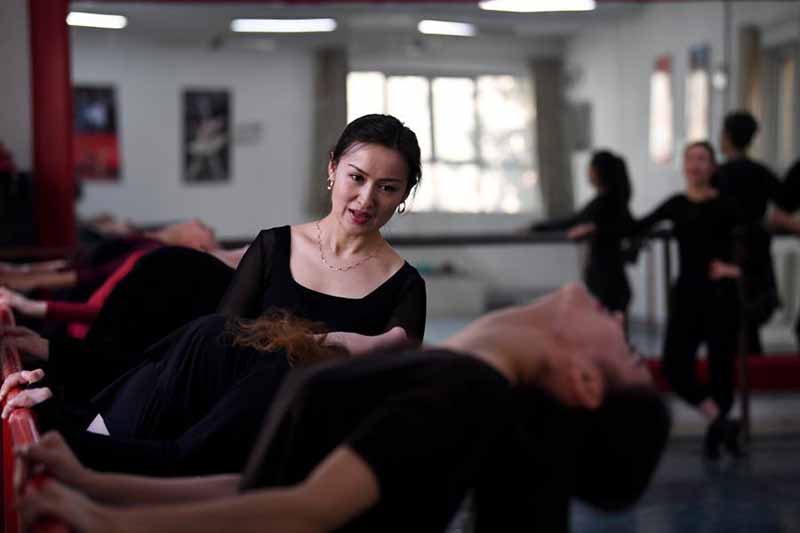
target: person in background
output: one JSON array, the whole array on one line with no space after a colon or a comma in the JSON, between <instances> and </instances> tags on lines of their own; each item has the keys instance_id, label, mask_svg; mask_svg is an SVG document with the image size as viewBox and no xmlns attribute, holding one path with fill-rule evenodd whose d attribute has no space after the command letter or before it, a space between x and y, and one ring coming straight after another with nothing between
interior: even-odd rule
<instances>
[{"instance_id":1,"label":"person in background","mask_svg":"<svg viewBox=\"0 0 800 533\"><path fill-rule=\"evenodd\" d=\"M737 208L740 225L736 234L736 261L743 271L741 280L743 299L743 306L749 354L763 354L760 329L769 319L780 304L771 253L771 238L765 227L765 217L768 203L776 199L780 189L780 182L772 170L747 156L759 125L752 114L746 111L735 111L725 117L720 140L721 150L727 161L719 166L711 185L717 189L722 197L730 198Z\"/></svg>"},{"instance_id":2,"label":"person in background","mask_svg":"<svg viewBox=\"0 0 800 533\"><path fill-rule=\"evenodd\" d=\"M670 221L679 249L679 274L670 292L667 330L662 353L664 374L674 391L703 415L708 421L704 445L705 456L713 460L719 458L722 443L735 455L741 454L738 441L739 424L727 417L734 400L734 371L737 348L740 307L737 280L740 270L733 262L733 231L738 222L736 206L710 185L716 165L713 147L708 142L694 142L684 149L683 164L687 192L673 195L650 213L636 222L634 228L636 232L642 232L663 221ZM695 363L699 346L704 341L707 345L711 383L703 383L697 375Z\"/></svg>"},{"instance_id":3,"label":"person in background","mask_svg":"<svg viewBox=\"0 0 800 533\"><path fill-rule=\"evenodd\" d=\"M631 299L631 291L625 270L625 254L623 250L623 240L629 233L632 220L629 208L632 191L626 163L621 157L607 150L594 152L588 167L589 181L597 192L596 196L576 214L563 219L535 223L531 229L535 231L546 231L567 230L568 237L572 239L589 238L589 254L584 271L584 280L589 290L608 309L625 313Z\"/></svg>"}]
</instances>

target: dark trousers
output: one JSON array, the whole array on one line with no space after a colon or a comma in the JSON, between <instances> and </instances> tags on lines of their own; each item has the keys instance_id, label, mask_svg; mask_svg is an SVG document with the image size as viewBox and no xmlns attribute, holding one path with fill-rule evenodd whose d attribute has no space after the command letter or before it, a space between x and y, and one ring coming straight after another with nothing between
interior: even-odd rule
<instances>
[{"instance_id":1,"label":"dark trousers","mask_svg":"<svg viewBox=\"0 0 800 533\"><path fill-rule=\"evenodd\" d=\"M670 313L662 357L664 375L676 393L692 405L697 405L707 398L713 399L723 414L727 414L733 404L735 359L737 347L740 307L735 281L725 280L700 285L678 284L673 288ZM709 381L705 382L700 380L695 367L698 348L702 343L706 343L709 366Z\"/></svg>"}]
</instances>

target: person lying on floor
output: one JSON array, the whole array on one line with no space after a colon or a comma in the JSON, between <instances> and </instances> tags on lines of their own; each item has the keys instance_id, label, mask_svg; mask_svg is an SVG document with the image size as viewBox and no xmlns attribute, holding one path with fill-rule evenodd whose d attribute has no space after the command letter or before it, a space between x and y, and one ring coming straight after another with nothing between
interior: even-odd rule
<instances>
[{"instance_id":1,"label":"person lying on floor","mask_svg":"<svg viewBox=\"0 0 800 533\"><path fill-rule=\"evenodd\" d=\"M104 300L84 339L77 339L65 334L57 334L47 340L28 328L19 326L4 329L5 344L18 348L25 359L33 368L43 368L51 384L57 386L68 384L64 391L71 397L86 401L125 372L140 363L146 349L190 321L215 311L233 276L235 267L244 250L204 252L182 247L163 247L147 253L137 260L131 271L117 283ZM16 401L24 402L24 395Z\"/></svg>"},{"instance_id":2,"label":"person lying on floor","mask_svg":"<svg viewBox=\"0 0 800 533\"><path fill-rule=\"evenodd\" d=\"M109 239L87 250L80 250L72 257L63 261L58 260L41 262L30 265L15 265L4 262L0 268L0 285L14 291L26 293L39 289L49 290L62 289L68 292L71 300L85 300L96 290L123 264L132 253L151 250L161 246L183 246L205 251L219 248L212 229L199 220L193 219L186 221L168 225L160 229Z\"/></svg>"},{"instance_id":3,"label":"person lying on floor","mask_svg":"<svg viewBox=\"0 0 800 533\"><path fill-rule=\"evenodd\" d=\"M28 488L17 504L24 523L29 524L41 516L52 516L83 532L107 531L218 532L270 531L283 532L443 532L468 491L502 490L504 481L491 473L497 464L507 464L517 430L531 428L521 424L520 414L535 415L537 403L517 404L518 393L537 388L568 406L596 410L621 393L638 413L613 428L626 432L617 442L629 441L633 455L610 449L601 459L619 473L602 479L583 479L573 488L612 508L630 502L647 484L665 444L670 424L667 409L652 388L646 365L627 347L619 316L608 313L581 285L572 285L528 305L490 313L464 328L437 348L356 358L322 365L295 374L276 399L243 474L167 480L90 472L77 462L57 435L46 435L40 443L20 451L21 457L44 466L56 480ZM569 457L567 475L590 476L610 471L601 464L580 473L581 457ZM532 486L549 484L550 478L537 478L535 468L528 483ZM603 438L583 443L578 449L603 448ZM528 438L550 431L551 427L537 426ZM529 472L521 463L517 472Z\"/></svg>"}]
</instances>

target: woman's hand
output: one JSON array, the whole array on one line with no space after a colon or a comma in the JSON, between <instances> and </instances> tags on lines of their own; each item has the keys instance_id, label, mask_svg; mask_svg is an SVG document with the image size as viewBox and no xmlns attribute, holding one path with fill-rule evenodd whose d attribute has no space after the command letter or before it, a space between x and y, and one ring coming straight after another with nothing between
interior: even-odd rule
<instances>
[{"instance_id":1,"label":"woman's hand","mask_svg":"<svg viewBox=\"0 0 800 533\"><path fill-rule=\"evenodd\" d=\"M49 358L49 341L28 328L19 326L8 326L6 327L0 327L0 338L3 345L13 347L41 361L47 361Z\"/></svg>"},{"instance_id":2,"label":"woman's hand","mask_svg":"<svg viewBox=\"0 0 800 533\"><path fill-rule=\"evenodd\" d=\"M68 525L73 530L85 533L103 533L115 530L113 519L113 512L109 509L99 505L80 493L53 480L45 480L38 487L29 482L17 504L17 509L23 529L27 530L32 525L43 519L55 519Z\"/></svg>"},{"instance_id":3,"label":"woman's hand","mask_svg":"<svg viewBox=\"0 0 800 533\"><path fill-rule=\"evenodd\" d=\"M576 225L570 228L567 233L567 237L572 240L579 240L584 238L592 234L596 231L596 227L594 223L585 223Z\"/></svg>"},{"instance_id":4,"label":"woman's hand","mask_svg":"<svg viewBox=\"0 0 800 533\"><path fill-rule=\"evenodd\" d=\"M55 432L48 432L37 442L31 445L22 447L15 450L16 455L29 467L39 465L43 466L47 474L62 483L79 490L87 490L93 472L82 465L59 433Z\"/></svg>"},{"instance_id":5,"label":"woman's hand","mask_svg":"<svg viewBox=\"0 0 800 533\"><path fill-rule=\"evenodd\" d=\"M25 315L36 317L43 317L46 312L47 306L46 302L43 302L29 299L15 291L4 287L0 287L0 304L6 304L11 308Z\"/></svg>"},{"instance_id":6,"label":"woman's hand","mask_svg":"<svg viewBox=\"0 0 800 533\"><path fill-rule=\"evenodd\" d=\"M52 397L52 391L46 387L21 390L18 394L11 399L7 401L0 414L0 418L5 419L9 416L14 409L24 407L32 407L41 403ZM0 389L0 403L7 395L12 389L21 385L35 383L41 380L45 375L43 369L37 369L32 371L28 371L24 370L10 374L4 381Z\"/></svg>"},{"instance_id":7,"label":"woman's hand","mask_svg":"<svg viewBox=\"0 0 800 533\"><path fill-rule=\"evenodd\" d=\"M368 354L375 351L389 351L401 349L409 345L410 342L404 328L397 326L384 333L376 336L370 336L349 332L332 332L327 334L326 339L326 344L338 344L342 346L353 356L360 356Z\"/></svg>"},{"instance_id":8,"label":"woman's hand","mask_svg":"<svg viewBox=\"0 0 800 533\"><path fill-rule=\"evenodd\" d=\"M712 260L709 266L709 278L712 280L719 280L727 278L732 279L738 279L741 275L741 269L736 265L718 260Z\"/></svg>"},{"instance_id":9,"label":"woman's hand","mask_svg":"<svg viewBox=\"0 0 800 533\"><path fill-rule=\"evenodd\" d=\"M28 389L22 390L4 405L0 418L5 419L17 408L29 408L41 404L53 396L51 389L47 387Z\"/></svg>"},{"instance_id":10,"label":"woman's hand","mask_svg":"<svg viewBox=\"0 0 800 533\"><path fill-rule=\"evenodd\" d=\"M45 374L42 369L30 370L32 371L24 370L12 373L5 379L0 387L0 403L4 400L7 394L14 388L22 385L35 383L44 378Z\"/></svg>"}]
</instances>

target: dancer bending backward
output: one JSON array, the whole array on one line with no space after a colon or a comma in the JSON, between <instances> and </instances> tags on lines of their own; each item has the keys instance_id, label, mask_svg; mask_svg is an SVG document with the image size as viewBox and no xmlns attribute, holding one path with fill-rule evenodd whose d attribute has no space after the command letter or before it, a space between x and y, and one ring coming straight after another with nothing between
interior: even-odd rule
<instances>
[{"instance_id":1,"label":"dancer bending backward","mask_svg":"<svg viewBox=\"0 0 800 533\"><path fill-rule=\"evenodd\" d=\"M620 157L606 150L595 152L590 161L588 172L590 182L597 191L595 198L576 214L565 219L535 223L531 228L536 231L568 230L568 236L573 239L590 238L589 256L584 271L584 280L589 290L608 309L625 313L631 298L631 291L624 267L625 263L622 242L630 230L632 219L628 206L631 196L631 187L625 161Z\"/></svg>"},{"instance_id":2,"label":"dancer bending backward","mask_svg":"<svg viewBox=\"0 0 800 533\"><path fill-rule=\"evenodd\" d=\"M146 352L144 361L104 389L85 408L73 410L68 438L84 461L98 468L156 474L196 474L240 470L274 393L291 366L286 353L268 339L276 327L270 315L238 324L236 317L255 318L263 312L278 310L324 325L325 341L341 346L352 355L418 343L423 336L425 319L425 286L421 276L388 245L379 232L415 186L420 176L420 152L414 133L392 116L368 115L348 125L330 156L328 185L332 193L332 211L321 221L294 227L283 227L261 232L243 258L221 306L223 314L200 318L157 343Z\"/></svg>"},{"instance_id":3,"label":"dancer bending backward","mask_svg":"<svg viewBox=\"0 0 800 533\"><path fill-rule=\"evenodd\" d=\"M611 501L610 495L629 493L627 504L645 488L667 438L669 419L664 405L652 389L646 366L625 342L621 313L609 314L581 285L573 285L525 306L490 313L469 325L436 349L357 358L320 366L298 374L287 382L267 419L244 475L166 480L90 472L78 463L57 435L46 435L40 444L21 452L24 457L41 462L57 480L28 491L18 506L26 523L41 515L54 515L83 532L128 530L201 533L205 531L346 532L443 532L469 489L504 492L504 478L497 469L509 452L509 436L524 416L535 417L540 407L531 397L516 394L538 388L569 406L594 409L619 392L633 393L621 407L627 416L619 439L624 451L605 448L606 457L597 463L580 461L587 447L604 446L606 425L573 457L566 457L561 475L587 477L583 486ZM526 465L521 457L509 475L530 471L529 483L513 487L532 491L555 481ZM528 521L513 523L512 530L532 526L543 502L534 501L523 515L504 506L498 507ZM558 419L531 427L528 443L535 447L538 436L558 429ZM564 442L565 449L574 449L576 442ZM628 406L637 409L648 406L632 416Z\"/></svg>"},{"instance_id":4,"label":"dancer bending backward","mask_svg":"<svg viewBox=\"0 0 800 533\"><path fill-rule=\"evenodd\" d=\"M705 455L712 460L718 458L723 441L732 453L738 454L738 424L727 419L734 400L734 372L740 309L736 279L739 275L739 268L733 264L733 230L737 222L736 207L728 198L721 196L709 185L716 166L713 148L706 142L694 142L685 149L683 162L687 188L685 193L674 195L636 223L636 231L643 231L662 221L671 221L679 249L679 275L670 292L668 324L663 350L663 371L674 391L701 412L709 421L704 443ZM707 347L711 384L702 383L697 375L695 365L698 347L705 341Z\"/></svg>"}]
</instances>

